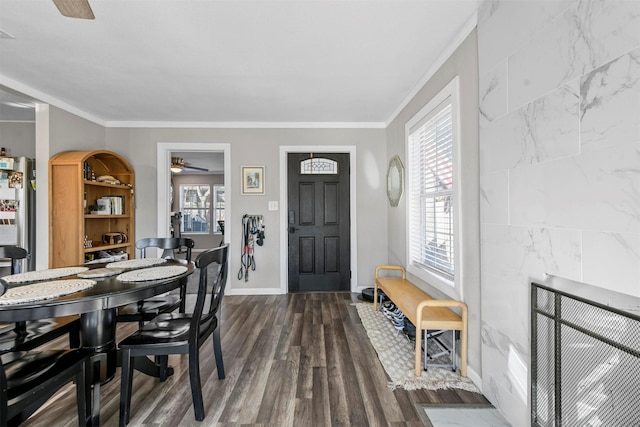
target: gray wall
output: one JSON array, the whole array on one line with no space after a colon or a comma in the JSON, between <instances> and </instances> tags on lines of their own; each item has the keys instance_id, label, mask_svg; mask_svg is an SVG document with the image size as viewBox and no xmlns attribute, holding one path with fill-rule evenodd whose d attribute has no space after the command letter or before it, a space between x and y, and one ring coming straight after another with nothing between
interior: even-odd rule
<instances>
[{"instance_id":1,"label":"gray wall","mask_svg":"<svg viewBox=\"0 0 640 427\"><path fill-rule=\"evenodd\" d=\"M6 147L7 155L15 157L23 157L35 158L35 122L0 122L0 147Z\"/></svg>"},{"instance_id":2,"label":"gray wall","mask_svg":"<svg viewBox=\"0 0 640 427\"><path fill-rule=\"evenodd\" d=\"M244 213L264 215L266 227L266 238L262 247L256 248L257 270L250 275L249 282L239 281L235 274L230 274L229 287L239 294L245 289L269 292L280 288L280 237L279 211L267 211L268 201L279 201L281 207L279 175L279 151L281 146L356 146L357 216L352 219L352 226L357 228L358 260L353 269L357 269L359 286L365 287L372 286L375 266L387 262L387 210L379 208L386 205L385 177L387 160L385 131L381 129L193 129L138 128L134 129L107 129L107 148L122 154L131 161L136 173L136 236L144 236L157 234L156 144L160 142L183 143L230 143L231 171L231 193L226 193L227 200L232 200L230 215L237 225L226 231L225 239L232 244L231 272L237 272L240 267L239 257L241 236L240 221ZM265 195L241 195L240 172L243 165L265 165Z\"/></svg>"},{"instance_id":3,"label":"gray wall","mask_svg":"<svg viewBox=\"0 0 640 427\"><path fill-rule=\"evenodd\" d=\"M106 132L104 127L100 125L75 115L59 108L52 106L50 108L50 116L49 151L51 156L63 151L76 150L90 150L105 149Z\"/></svg>"},{"instance_id":4,"label":"gray wall","mask_svg":"<svg viewBox=\"0 0 640 427\"><path fill-rule=\"evenodd\" d=\"M478 173L478 107L477 37L475 29L468 36L427 82L387 128L387 164L394 155L398 154L406 166L407 161L405 145L405 124L455 77L459 76L461 150L462 176L459 185L462 201L460 220L465 231L465 239L460 249L464 252L465 262L458 274L465 278L462 284L463 298L468 307L469 315L469 342L468 359L469 375L478 383L481 377L480 336L481 312L480 314L479 231ZM406 266L408 261L406 251L406 211L407 207L405 194L397 208L391 208L387 202L388 228L388 262ZM449 298L432 286L411 275L412 281L432 295L441 298Z\"/></svg>"},{"instance_id":5,"label":"gray wall","mask_svg":"<svg viewBox=\"0 0 640 427\"><path fill-rule=\"evenodd\" d=\"M640 1L488 1L483 4L478 19L481 124L480 133L481 165L483 391L489 400L502 411L514 426L530 425L529 367L530 353L529 298L531 281L543 281L548 274L589 283L609 290L640 296L640 68ZM584 426L599 421L588 419L589 411L585 411ZM597 377L601 373L584 371L584 376ZM606 399L609 391L602 389L602 398ZM582 410L568 407L568 411Z\"/></svg>"}]
</instances>

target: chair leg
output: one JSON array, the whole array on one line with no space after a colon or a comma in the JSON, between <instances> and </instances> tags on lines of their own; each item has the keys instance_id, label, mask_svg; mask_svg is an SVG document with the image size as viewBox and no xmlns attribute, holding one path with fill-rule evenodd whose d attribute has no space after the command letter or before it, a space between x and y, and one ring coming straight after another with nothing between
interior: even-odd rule
<instances>
[{"instance_id":1,"label":"chair leg","mask_svg":"<svg viewBox=\"0 0 640 427\"><path fill-rule=\"evenodd\" d=\"M122 351L121 383L120 404L120 409L119 426L125 426L129 421L131 397L133 374L132 370L133 362L131 355L131 350L126 349Z\"/></svg>"},{"instance_id":2,"label":"chair leg","mask_svg":"<svg viewBox=\"0 0 640 427\"><path fill-rule=\"evenodd\" d=\"M92 426L100 426L100 390L102 378L106 375L106 367L107 359L105 354L97 354L92 357L90 364L87 368L89 375L87 379L87 389L85 393L87 396L87 401L90 406L88 411Z\"/></svg>"},{"instance_id":3,"label":"chair leg","mask_svg":"<svg viewBox=\"0 0 640 427\"><path fill-rule=\"evenodd\" d=\"M193 403L194 407L195 419L198 421L202 421L205 417L199 368L199 350L197 346L194 348L189 348L189 372Z\"/></svg>"},{"instance_id":4,"label":"chair leg","mask_svg":"<svg viewBox=\"0 0 640 427\"><path fill-rule=\"evenodd\" d=\"M189 279L184 279L184 283L183 284L180 288L180 303L179 312L181 313L185 313L186 307L186 300L187 284L187 280Z\"/></svg>"},{"instance_id":5,"label":"chair leg","mask_svg":"<svg viewBox=\"0 0 640 427\"><path fill-rule=\"evenodd\" d=\"M219 328L216 328L213 333L213 344L216 363L218 374L218 379L225 379L225 373L222 354L220 338L220 332Z\"/></svg>"},{"instance_id":6,"label":"chair leg","mask_svg":"<svg viewBox=\"0 0 640 427\"><path fill-rule=\"evenodd\" d=\"M159 366L159 380L160 382L164 382L167 378L168 362L168 355L159 355L161 356L156 356L156 362Z\"/></svg>"},{"instance_id":7,"label":"chair leg","mask_svg":"<svg viewBox=\"0 0 640 427\"><path fill-rule=\"evenodd\" d=\"M87 388L90 375L88 371L89 368L86 362L82 362L76 374L76 398L77 404L78 422L80 426L91 426L91 412L90 385L88 390Z\"/></svg>"}]
</instances>

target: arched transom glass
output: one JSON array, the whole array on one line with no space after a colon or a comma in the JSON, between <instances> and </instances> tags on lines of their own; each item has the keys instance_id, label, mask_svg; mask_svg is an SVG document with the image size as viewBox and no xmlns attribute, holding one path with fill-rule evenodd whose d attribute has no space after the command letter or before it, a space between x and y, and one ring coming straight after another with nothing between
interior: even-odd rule
<instances>
[{"instance_id":1,"label":"arched transom glass","mask_svg":"<svg viewBox=\"0 0 640 427\"><path fill-rule=\"evenodd\" d=\"M338 163L334 160L323 158L310 158L300 162L300 173L304 175L313 174L338 174Z\"/></svg>"}]
</instances>

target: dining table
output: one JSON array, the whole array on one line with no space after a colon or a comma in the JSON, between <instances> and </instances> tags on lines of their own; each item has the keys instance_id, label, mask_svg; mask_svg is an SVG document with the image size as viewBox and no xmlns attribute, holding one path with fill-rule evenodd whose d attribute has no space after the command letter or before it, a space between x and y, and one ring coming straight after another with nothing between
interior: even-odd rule
<instances>
[{"instance_id":1,"label":"dining table","mask_svg":"<svg viewBox=\"0 0 640 427\"><path fill-rule=\"evenodd\" d=\"M97 273L109 270L109 265L98 263L87 266L88 270L80 267L76 270L86 270L57 279L70 283L92 281L91 287L65 295L42 298L34 301L6 302L0 301L0 323L6 323L30 321L75 315L79 315L79 345L83 348L91 348L95 353L106 355L106 369L101 369L101 383L112 379L119 364L116 340L117 308L169 292L180 287L195 270L194 263L183 260L166 259L159 265L137 268L122 268L118 268L107 276L102 276ZM148 375L160 377L160 367L151 360L146 358L137 358L134 367ZM55 282L39 280L28 280L13 284L9 283L8 289L32 285L38 290ZM158 277L158 273L150 275L151 279L145 279L143 274L159 267L169 267L173 269L170 277ZM96 272L96 277L92 277L83 281L82 277L90 277L92 272ZM173 372L170 366L164 375L171 375ZM69 267L69 272L75 272L76 267ZM12 278L6 275L3 279Z\"/></svg>"}]
</instances>

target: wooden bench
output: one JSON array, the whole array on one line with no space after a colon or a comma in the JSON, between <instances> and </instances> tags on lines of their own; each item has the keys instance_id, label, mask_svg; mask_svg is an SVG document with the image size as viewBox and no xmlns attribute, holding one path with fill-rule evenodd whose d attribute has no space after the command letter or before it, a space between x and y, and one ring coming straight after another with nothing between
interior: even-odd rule
<instances>
[{"instance_id":1,"label":"wooden bench","mask_svg":"<svg viewBox=\"0 0 640 427\"><path fill-rule=\"evenodd\" d=\"M454 300L439 300L433 298L406 279L406 271L402 266L383 265L377 267L375 271L374 300L374 310L378 310L378 289L382 290L386 295L416 327L415 376L421 376L422 336L422 330L445 330L460 331L461 351L460 372L463 377L467 377L467 323L468 315L466 303ZM400 271L402 277L381 277L380 272L385 270ZM461 311L461 316L450 309L458 307ZM455 353L450 356L455 359Z\"/></svg>"}]
</instances>

